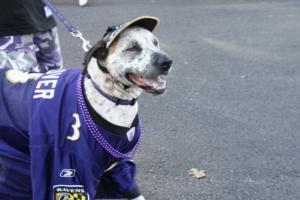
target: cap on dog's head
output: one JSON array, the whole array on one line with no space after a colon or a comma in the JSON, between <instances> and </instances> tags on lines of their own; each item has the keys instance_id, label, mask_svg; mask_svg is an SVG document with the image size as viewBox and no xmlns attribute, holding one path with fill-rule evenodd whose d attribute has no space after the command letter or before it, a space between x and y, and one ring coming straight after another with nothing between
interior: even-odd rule
<instances>
[{"instance_id":1,"label":"cap on dog's head","mask_svg":"<svg viewBox=\"0 0 300 200\"><path fill-rule=\"evenodd\" d=\"M159 19L155 17L149 16L142 16L123 24L109 27L103 37L103 39L106 43L106 48L109 48L110 46L119 35L126 29L130 27L136 26L144 28L152 32L155 30L159 23Z\"/></svg>"},{"instance_id":2,"label":"cap on dog's head","mask_svg":"<svg viewBox=\"0 0 300 200\"><path fill-rule=\"evenodd\" d=\"M152 32L156 29L159 24L159 19L155 17L151 16L141 16L130 21L119 25L116 25L108 27L102 39L99 41L86 53L84 61L84 65L86 68L91 58L94 57L98 59L103 60L105 59L108 53L108 49L111 45L118 37L125 30L130 27L137 26L144 28Z\"/></svg>"}]
</instances>

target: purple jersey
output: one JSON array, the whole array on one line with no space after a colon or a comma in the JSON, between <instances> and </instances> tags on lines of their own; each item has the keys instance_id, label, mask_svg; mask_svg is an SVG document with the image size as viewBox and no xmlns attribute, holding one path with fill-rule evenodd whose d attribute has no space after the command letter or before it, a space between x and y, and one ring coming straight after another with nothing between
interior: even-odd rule
<instances>
[{"instance_id":1,"label":"purple jersey","mask_svg":"<svg viewBox=\"0 0 300 200\"><path fill-rule=\"evenodd\" d=\"M135 171L135 165L130 159L119 159L114 157L99 144L92 136L88 129L78 104L76 92L76 82L80 73L80 70L56 70L50 71L35 81L29 81L24 84L18 83L11 83L5 79L5 70L1 70L0 75L0 108L1 112L0 121L0 199L11 200L24 199L43 200L54 200L70 199L85 200L99 198L133 198L139 196L138 189L134 181ZM138 117L134 122L130 130L126 130L122 127L117 127L104 120L94 116L98 129L108 143L120 152L125 153L131 150L139 140L140 130ZM126 132L134 130L132 138L128 139Z\"/></svg>"}]
</instances>

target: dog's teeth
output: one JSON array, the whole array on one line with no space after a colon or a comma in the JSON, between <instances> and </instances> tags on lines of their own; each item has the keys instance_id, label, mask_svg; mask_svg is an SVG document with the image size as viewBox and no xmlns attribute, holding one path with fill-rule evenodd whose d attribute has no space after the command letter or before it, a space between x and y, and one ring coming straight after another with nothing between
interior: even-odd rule
<instances>
[{"instance_id":1,"label":"dog's teeth","mask_svg":"<svg viewBox=\"0 0 300 200\"><path fill-rule=\"evenodd\" d=\"M160 78L161 77L157 77L154 79L144 79L144 82L149 86L154 89L161 89L165 87L166 85L166 81Z\"/></svg>"},{"instance_id":2,"label":"dog's teeth","mask_svg":"<svg viewBox=\"0 0 300 200\"><path fill-rule=\"evenodd\" d=\"M137 85L146 90L150 91L154 91L163 90L166 86L166 81L161 78L161 76L159 76L151 78L145 78L140 76L136 74L131 74L130 77L133 82Z\"/></svg>"}]
</instances>

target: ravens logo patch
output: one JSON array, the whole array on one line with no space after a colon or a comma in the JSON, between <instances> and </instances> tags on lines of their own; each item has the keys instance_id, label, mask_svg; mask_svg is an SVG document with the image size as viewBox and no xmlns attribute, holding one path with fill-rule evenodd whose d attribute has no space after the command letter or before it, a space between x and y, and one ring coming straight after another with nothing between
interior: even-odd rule
<instances>
[{"instance_id":1,"label":"ravens logo patch","mask_svg":"<svg viewBox=\"0 0 300 200\"><path fill-rule=\"evenodd\" d=\"M54 199L57 200L89 200L89 196L88 193L86 193L83 186L81 185L57 185L53 187L54 191Z\"/></svg>"}]
</instances>

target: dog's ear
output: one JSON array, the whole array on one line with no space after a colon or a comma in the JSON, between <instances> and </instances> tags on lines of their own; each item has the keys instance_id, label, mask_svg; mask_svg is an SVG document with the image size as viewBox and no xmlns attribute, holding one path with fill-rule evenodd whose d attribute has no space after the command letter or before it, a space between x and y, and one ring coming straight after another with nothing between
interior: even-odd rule
<instances>
[{"instance_id":1,"label":"dog's ear","mask_svg":"<svg viewBox=\"0 0 300 200\"><path fill-rule=\"evenodd\" d=\"M98 60L105 60L108 54L108 49L106 47L106 42L102 40L100 40L85 54L85 56L83 64L85 66L85 70L88 65L88 64L92 57L96 58Z\"/></svg>"}]
</instances>

